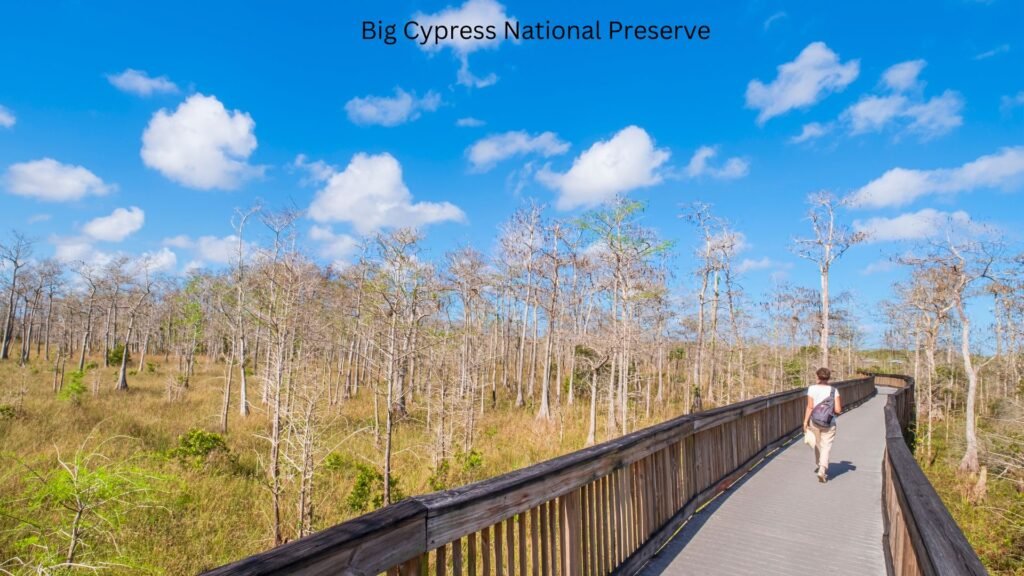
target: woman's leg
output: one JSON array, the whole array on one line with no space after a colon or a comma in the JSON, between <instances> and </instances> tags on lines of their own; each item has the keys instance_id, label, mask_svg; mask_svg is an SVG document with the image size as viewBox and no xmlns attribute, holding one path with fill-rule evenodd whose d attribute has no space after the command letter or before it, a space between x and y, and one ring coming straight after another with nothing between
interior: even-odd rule
<instances>
[{"instance_id":1,"label":"woman's leg","mask_svg":"<svg viewBox=\"0 0 1024 576\"><path fill-rule=\"evenodd\" d=\"M836 426L826 429L819 430L819 442L817 443L820 447L819 465L827 473L831 448L836 434Z\"/></svg>"}]
</instances>

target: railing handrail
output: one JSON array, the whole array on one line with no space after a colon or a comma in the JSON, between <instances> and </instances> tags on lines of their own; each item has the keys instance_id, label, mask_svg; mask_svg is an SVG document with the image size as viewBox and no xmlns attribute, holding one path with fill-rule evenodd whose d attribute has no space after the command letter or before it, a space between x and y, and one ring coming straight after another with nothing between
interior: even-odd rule
<instances>
[{"instance_id":1,"label":"railing handrail","mask_svg":"<svg viewBox=\"0 0 1024 576\"><path fill-rule=\"evenodd\" d=\"M952 574L961 575L983 575L987 573L979 558L918 464L906 440L906 434L913 421L914 379L907 376L883 375L903 379L906 386L890 395L884 408L886 443L883 470L887 476L883 485L883 506L886 528L885 542L887 562L908 565L896 567L896 573L918 573L926 575ZM892 549L890 531L904 529L913 553L913 558L902 558L899 550ZM898 517L890 517L890 507L886 499L891 498L894 494L899 511Z\"/></svg>"},{"instance_id":2,"label":"railing handrail","mask_svg":"<svg viewBox=\"0 0 1024 576\"><path fill-rule=\"evenodd\" d=\"M210 571L206 575L262 575L297 570L328 555L360 565L360 574L375 574L444 543L572 491L603 475L633 463L663 446L704 430L804 396L807 389L800 387L696 413L680 416L608 441L494 477L456 488L412 497L270 550ZM868 377L834 383L840 389L865 383Z\"/></svg>"}]
</instances>

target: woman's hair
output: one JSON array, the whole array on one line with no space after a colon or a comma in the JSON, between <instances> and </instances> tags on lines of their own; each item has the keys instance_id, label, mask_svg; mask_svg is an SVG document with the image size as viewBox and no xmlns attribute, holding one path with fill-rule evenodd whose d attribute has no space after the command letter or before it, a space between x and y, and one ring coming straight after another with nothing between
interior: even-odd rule
<instances>
[{"instance_id":1,"label":"woman's hair","mask_svg":"<svg viewBox=\"0 0 1024 576\"><path fill-rule=\"evenodd\" d=\"M831 372L828 368L822 367L817 370L816 373L817 378L821 381L827 381L831 379Z\"/></svg>"}]
</instances>

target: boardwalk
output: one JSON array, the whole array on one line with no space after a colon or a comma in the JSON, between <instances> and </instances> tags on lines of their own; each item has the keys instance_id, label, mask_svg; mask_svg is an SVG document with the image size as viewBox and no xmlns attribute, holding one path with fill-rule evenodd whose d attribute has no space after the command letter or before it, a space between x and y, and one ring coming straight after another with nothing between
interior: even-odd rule
<instances>
[{"instance_id":1,"label":"boardwalk","mask_svg":"<svg viewBox=\"0 0 1024 576\"><path fill-rule=\"evenodd\" d=\"M832 452L829 484L820 485L815 475L812 450L801 442L795 442L779 451L691 519L667 546L650 561L642 573L646 575L742 575L827 573L831 575L885 575L886 571L882 542L883 529L881 509L882 463L884 444L883 407L886 399L885 388L880 388L877 396L840 417L837 438ZM808 550L814 542L832 543L818 555L816 564L808 557Z\"/></svg>"}]
</instances>

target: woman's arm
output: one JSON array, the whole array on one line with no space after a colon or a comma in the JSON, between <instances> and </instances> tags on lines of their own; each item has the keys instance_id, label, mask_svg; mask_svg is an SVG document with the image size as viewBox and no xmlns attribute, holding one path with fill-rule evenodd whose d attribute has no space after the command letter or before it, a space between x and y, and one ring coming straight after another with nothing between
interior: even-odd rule
<instances>
[{"instance_id":1,"label":"woman's arm","mask_svg":"<svg viewBox=\"0 0 1024 576\"><path fill-rule=\"evenodd\" d=\"M834 407L834 413L838 415L842 413L842 405L841 398L838 394L835 396Z\"/></svg>"},{"instance_id":2,"label":"woman's arm","mask_svg":"<svg viewBox=\"0 0 1024 576\"><path fill-rule=\"evenodd\" d=\"M810 416L813 409L813 401L811 397L807 395L807 399L805 413L803 419L803 428L805 431L808 429L809 425Z\"/></svg>"}]
</instances>

